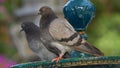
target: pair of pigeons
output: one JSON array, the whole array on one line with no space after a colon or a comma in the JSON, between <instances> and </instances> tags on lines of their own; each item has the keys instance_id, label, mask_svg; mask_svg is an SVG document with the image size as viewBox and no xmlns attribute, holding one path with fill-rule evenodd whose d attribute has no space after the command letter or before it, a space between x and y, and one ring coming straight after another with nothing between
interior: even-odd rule
<instances>
[{"instance_id":1,"label":"pair of pigeons","mask_svg":"<svg viewBox=\"0 0 120 68\"><path fill-rule=\"evenodd\" d=\"M94 56L103 56L103 53L98 49L94 46L90 44L85 40L80 37L79 33L77 33L74 29L69 23L66 19L58 18L54 12L51 8L47 6L44 6L40 8L39 13L41 16L40 23L40 27L38 27L34 24L31 22L25 22L21 24L22 30L25 32L26 36L29 46L32 50L34 52L42 59L40 60L50 60L55 61L57 62L63 58L69 58L70 56L70 52L73 50L80 52L81 52L93 55Z\"/></svg>"}]
</instances>

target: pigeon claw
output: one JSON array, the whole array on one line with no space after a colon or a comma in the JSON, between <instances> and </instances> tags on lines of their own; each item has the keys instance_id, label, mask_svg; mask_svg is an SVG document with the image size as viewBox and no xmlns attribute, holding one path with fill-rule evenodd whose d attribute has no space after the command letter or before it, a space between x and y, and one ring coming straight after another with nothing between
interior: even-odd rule
<instances>
[{"instance_id":1,"label":"pigeon claw","mask_svg":"<svg viewBox=\"0 0 120 68\"><path fill-rule=\"evenodd\" d=\"M59 57L52 59L52 62L56 61L54 62L60 62L58 61L62 59L62 55L59 55Z\"/></svg>"}]
</instances>

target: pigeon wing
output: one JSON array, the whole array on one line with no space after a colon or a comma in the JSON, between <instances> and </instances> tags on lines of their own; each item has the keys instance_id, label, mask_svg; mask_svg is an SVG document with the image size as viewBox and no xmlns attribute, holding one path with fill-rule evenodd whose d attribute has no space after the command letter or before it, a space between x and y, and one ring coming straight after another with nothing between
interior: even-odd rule
<instances>
[{"instance_id":1,"label":"pigeon wing","mask_svg":"<svg viewBox=\"0 0 120 68\"><path fill-rule=\"evenodd\" d=\"M56 40L58 40L58 41L63 43L67 45L72 45L77 42L77 41L79 38L79 34L77 34L73 27L70 25L66 19L62 19L58 18L53 21L52 22L49 27L49 31L52 37Z\"/></svg>"},{"instance_id":2,"label":"pigeon wing","mask_svg":"<svg viewBox=\"0 0 120 68\"><path fill-rule=\"evenodd\" d=\"M70 24L64 19L57 19L55 20L50 24L49 31L51 35L54 39L59 41L61 43L65 45L69 45L70 47L70 44L72 48L77 51L83 52L89 54L91 54L95 56L103 56L103 53L98 49L94 46L90 44L86 41L83 39L81 39L79 34L77 33L76 32Z\"/></svg>"}]
</instances>

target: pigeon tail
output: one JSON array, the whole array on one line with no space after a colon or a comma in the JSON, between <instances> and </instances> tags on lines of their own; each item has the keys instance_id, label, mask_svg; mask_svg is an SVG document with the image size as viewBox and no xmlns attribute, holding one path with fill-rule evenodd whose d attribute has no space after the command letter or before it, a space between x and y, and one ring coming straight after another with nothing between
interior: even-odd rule
<instances>
[{"instance_id":1,"label":"pigeon tail","mask_svg":"<svg viewBox=\"0 0 120 68\"><path fill-rule=\"evenodd\" d=\"M82 45L77 45L72 47L77 51L82 52L83 52L87 54L90 54L94 56L104 56L104 54L97 48L93 45L92 45L87 42L83 42L83 43L80 44Z\"/></svg>"}]
</instances>

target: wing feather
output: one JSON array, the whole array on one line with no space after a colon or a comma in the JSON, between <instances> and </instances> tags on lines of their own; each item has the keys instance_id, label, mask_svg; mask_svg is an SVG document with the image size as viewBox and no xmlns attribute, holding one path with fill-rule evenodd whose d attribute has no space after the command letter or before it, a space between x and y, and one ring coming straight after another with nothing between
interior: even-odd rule
<instances>
[{"instance_id":1,"label":"wing feather","mask_svg":"<svg viewBox=\"0 0 120 68\"><path fill-rule=\"evenodd\" d=\"M63 38L68 38L76 32L70 24L64 19L56 18L58 19L56 19L51 23L49 27L49 31L52 37L57 40L61 40Z\"/></svg>"},{"instance_id":2,"label":"wing feather","mask_svg":"<svg viewBox=\"0 0 120 68\"><path fill-rule=\"evenodd\" d=\"M51 35L55 40L68 39L69 41L65 42L67 41L62 41L62 43L64 43L66 45L72 45L77 42L78 38L79 40L79 36L77 33L77 36L73 38L74 37L71 37L74 39L71 40L71 39L69 40L70 37L74 35L76 32L72 26L70 25L66 19L56 18L58 19L56 19L51 23L49 27L49 31Z\"/></svg>"}]
</instances>

